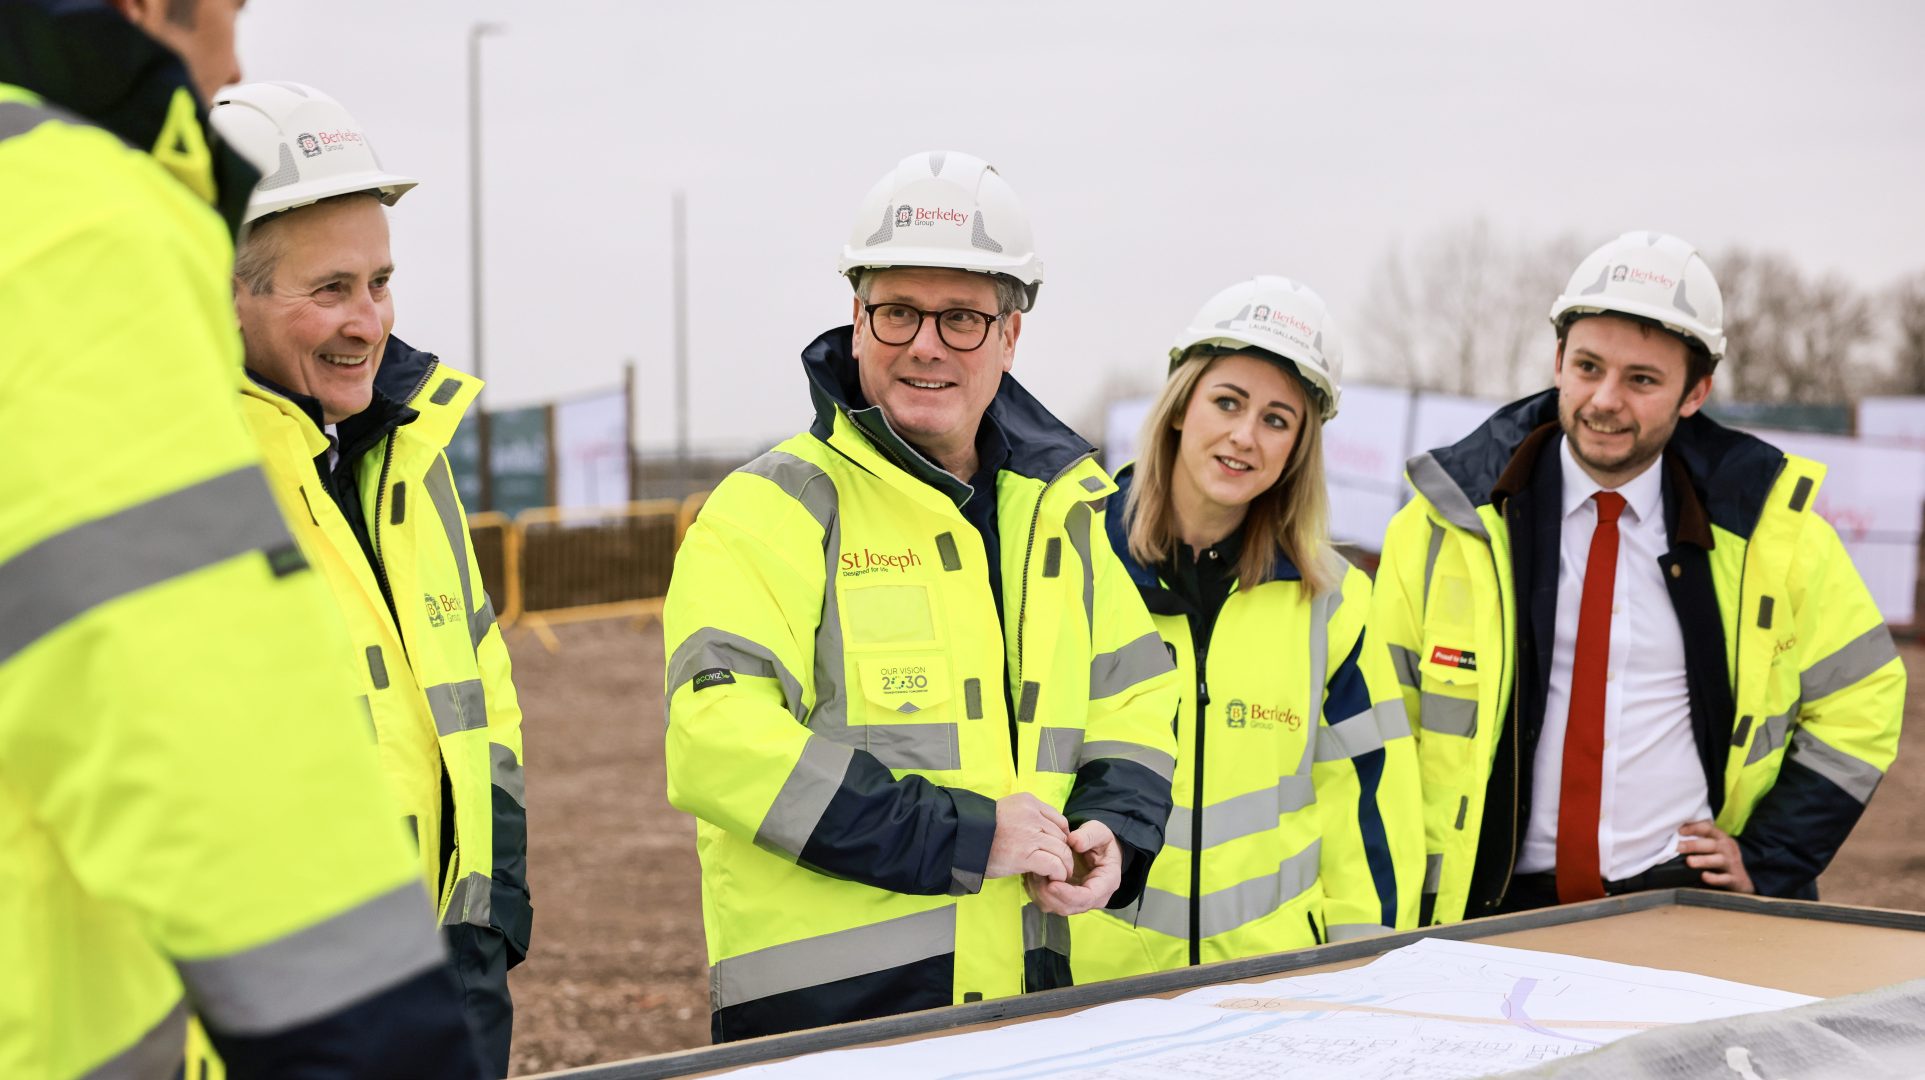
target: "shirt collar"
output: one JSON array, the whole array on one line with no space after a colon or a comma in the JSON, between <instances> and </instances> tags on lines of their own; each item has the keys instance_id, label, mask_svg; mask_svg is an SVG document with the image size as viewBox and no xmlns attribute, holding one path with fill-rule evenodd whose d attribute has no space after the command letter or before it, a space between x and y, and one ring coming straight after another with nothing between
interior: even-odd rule
<instances>
[{"instance_id":1,"label":"shirt collar","mask_svg":"<svg viewBox=\"0 0 1925 1080\"><path fill-rule=\"evenodd\" d=\"M1645 522L1662 513L1662 493L1661 470L1653 467L1659 459L1654 460L1635 477L1614 490L1626 499L1626 510L1636 522ZM1559 455L1563 485L1563 515L1568 518L1587 502L1596 493L1605 489L1588 474L1575 459L1567 438L1559 438Z\"/></svg>"}]
</instances>

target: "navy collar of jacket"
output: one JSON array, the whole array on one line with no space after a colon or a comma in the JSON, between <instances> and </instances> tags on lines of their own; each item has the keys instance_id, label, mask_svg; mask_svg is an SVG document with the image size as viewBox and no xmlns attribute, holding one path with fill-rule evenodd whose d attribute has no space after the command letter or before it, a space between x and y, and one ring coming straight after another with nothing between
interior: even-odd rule
<instances>
[{"instance_id":1,"label":"navy collar of jacket","mask_svg":"<svg viewBox=\"0 0 1925 1080\"><path fill-rule=\"evenodd\" d=\"M822 333L803 350L802 358L817 416L810 432L826 442L832 432L836 413L841 412L874 444L915 477L945 493L960 506L970 497L974 489L935 464L891 429L880 407L869 404L861 393L857 364L852 352L853 326L843 326ZM985 412L984 421L995 425L1010 447L1004 470L1047 482L1095 451L1093 447L1054 416L1005 372L997 393Z\"/></svg>"},{"instance_id":2,"label":"navy collar of jacket","mask_svg":"<svg viewBox=\"0 0 1925 1080\"><path fill-rule=\"evenodd\" d=\"M195 103L195 116L213 158L214 205L234 236L260 173L221 139L208 121L206 106L192 90L183 61L119 13L105 0L29 0L0 3L0 81L20 86L106 130L139 151L152 152L165 128L177 90L187 88Z\"/></svg>"},{"instance_id":3,"label":"navy collar of jacket","mask_svg":"<svg viewBox=\"0 0 1925 1080\"><path fill-rule=\"evenodd\" d=\"M1676 462L1711 524L1748 539L1762 513L1769 492L1783 466L1784 453L1753 435L1722 426L1701 412L1680 420L1666 448L1666 457ZM1516 490L1515 465L1521 465L1525 477L1534 461L1532 435L1548 424L1557 425L1557 392L1555 387L1505 405L1461 441L1428 454L1474 506L1489 505L1502 490Z\"/></svg>"},{"instance_id":4,"label":"navy collar of jacket","mask_svg":"<svg viewBox=\"0 0 1925 1080\"><path fill-rule=\"evenodd\" d=\"M407 403L421 390L422 382L438 361L433 355L413 348L390 334L374 383L369 406L360 413L344 419L337 427L340 432L340 451L345 458L354 458L380 438L418 418L420 413ZM294 404L318 429L325 430L324 416L318 399L289 389L248 368L246 375L256 385Z\"/></svg>"},{"instance_id":5,"label":"navy collar of jacket","mask_svg":"<svg viewBox=\"0 0 1925 1080\"><path fill-rule=\"evenodd\" d=\"M1130 550L1128 543L1128 499L1133 483L1134 461L1123 466L1113 478L1119 490L1110 499L1111 512L1106 515L1106 530L1109 541L1129 576L1146 599L1155 593L1169 591L1155 570L1142 565ZM1288 556L1280 552L1273 568L1271 580L1301 581L1301 571Z\"/></svg>"}]
</instances>

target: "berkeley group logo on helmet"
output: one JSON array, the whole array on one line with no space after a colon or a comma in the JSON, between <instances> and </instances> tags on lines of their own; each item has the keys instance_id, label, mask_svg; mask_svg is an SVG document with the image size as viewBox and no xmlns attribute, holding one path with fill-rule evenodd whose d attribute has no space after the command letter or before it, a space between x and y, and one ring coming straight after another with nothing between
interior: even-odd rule
<instances>
[{"instance_id":1,"label":"berkeley group logo on helmet","mask_svg":"<svg viewBox=\"0 0 1925 1080\"><path fill-rule=\"evenodd\" d=\"M349 129L338 129L313 133L301 133L296 138L296 143L305 157L310 158L318 157L324 153L339 151L364 144L364 138L360 132Z\"/></svg>"},{"instance_id":2,"label":"berkeley group logo on helmet","mask_svg":"<svg viewBox=\"0 0 1925 1080\"><path fill-rule=\"evenodd\" d=\"M1217 324L1226 330L1241 320L1245 327L1281 336L1299 345L1308 345L1317 332L1306 320L1286 311L1263 304L1257 304L1248 310L1247 318Z\"/></svg>"},{"instance_id":3,"label":"berkeley group logo on helmet","mask_svg":"<svg viewBox=\"0 0 1925 1080\"><path fill-rule=\"evenodd\" d=\"M962 227L969 222L970 216L967 212L943 207L923 207L910 204L902 204L896 209L895 226L903 229L913 225L918 226L932 227L940 223Z\"/></svg>"},{"instance_id":4,"label":"berkeley group logo on helmet","mask_svg":"<svg viewBox=\"0 0 1925 1080\"><path fill-rule=\"evenodd\" d=\"M1632 283L1652 285L1667 289L1673 288L1677 283L1676 279L1661 273L1631 266L1630 264L1619 264L1611 269L1610 280L1615 283L1628 281Z\"/></svg>"}]
</instances>

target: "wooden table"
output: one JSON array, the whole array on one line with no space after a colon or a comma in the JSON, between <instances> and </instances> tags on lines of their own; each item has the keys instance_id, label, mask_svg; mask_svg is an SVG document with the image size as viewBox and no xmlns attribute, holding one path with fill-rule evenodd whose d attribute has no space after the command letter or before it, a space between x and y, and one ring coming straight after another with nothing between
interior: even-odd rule
<instances>
[{"instance_id":1,"label":"wooden table","mask_svg":"<svg viewBox=\"0 0 1925 1080\"><path fill-rule=\"evenodd\" d=\"M700 1075L832 1049L883 1044L974 1031L1138 997L1171 997L1198 987L1338 970L1365 964L1379 955L1423 937L1441 937L1688 972L1820 997L1837 997L1925 977L1925 914L1759 898L1695 889L1648 892L1357 941L793 1033L547 1074L577 1080L631 1080Z\"/></svg>"}]
</instances>

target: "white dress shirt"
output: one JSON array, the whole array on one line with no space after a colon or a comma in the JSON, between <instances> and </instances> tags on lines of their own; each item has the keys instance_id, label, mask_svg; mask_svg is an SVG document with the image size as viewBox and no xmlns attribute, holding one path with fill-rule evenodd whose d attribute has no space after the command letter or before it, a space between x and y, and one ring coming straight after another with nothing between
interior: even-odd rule
<instances>
[{"instance_id":1,"label":"white dress shirt","mask_svg":"<svg viewBox=\"0 0 1925 1080\"><path fill-rule=\"evenodd\" d=\"M1677 855L1678 828L1688 821L1711 818L1706 783L1692 732L1682 635L1658 559L1670 549L1664 519L1660 468L1651 467L1617 489L1627 502L1619 521L1620 540L1615 578L1606 684L1598 847L1601 876L1610 881L1633 876ZM1593 494L1603 489L1575 462L1566 439L1559 438L1563 491L1558 585L1553 652L1541 737L1536 748L1532 806L1517 866L1520 874L1554 870L1562 769L1581 601L1597 514Z\"/></svg>"}]
</instances>

